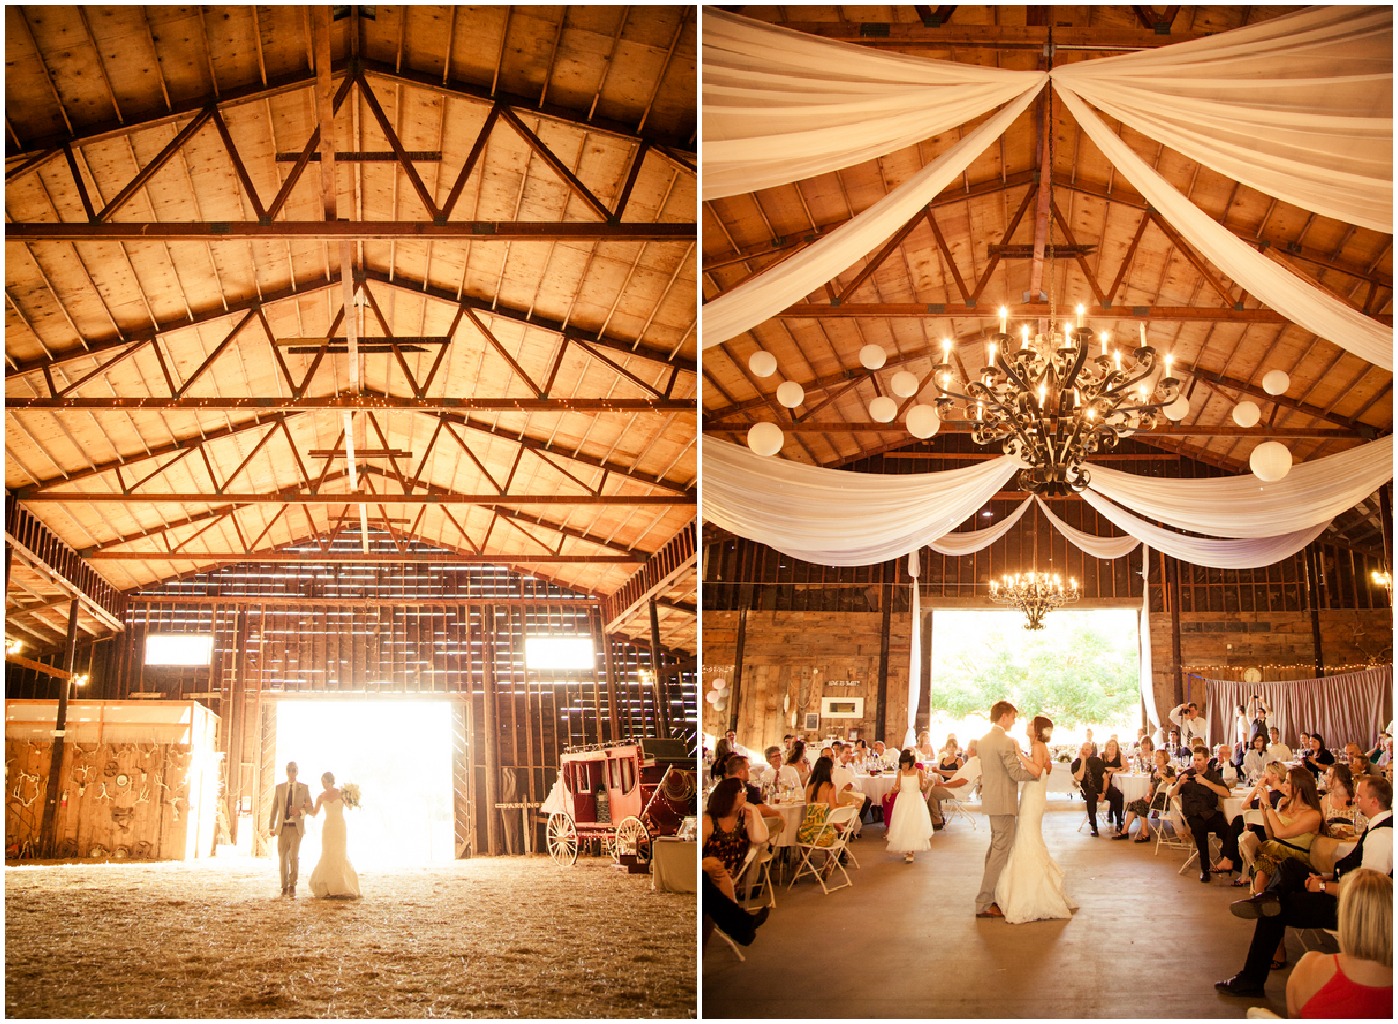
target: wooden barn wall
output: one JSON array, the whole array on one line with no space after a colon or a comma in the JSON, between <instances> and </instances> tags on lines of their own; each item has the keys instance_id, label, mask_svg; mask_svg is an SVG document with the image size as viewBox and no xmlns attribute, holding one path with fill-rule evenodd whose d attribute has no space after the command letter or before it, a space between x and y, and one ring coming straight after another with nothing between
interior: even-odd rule
<instances>
[{"instance_id":1,"label":"wooden barn wall","mask_svg":"<svg viewBox=\"0 0 1398 1024\"><path fill-rule=\"evenodd\" d=\"M812 738L856 729L861 737L888 739L905 721L910 598L906 569L899 563L839 568L814 565L706 527L702 556L705 692L714 676L738 680L737 717L741 741L750 747L775 742L787 731ZM1388 592L1370 583L1369 574L1380 562L1348 548L1318 542L1290 559L1257 570L1227 571L1182 564L1154 551L1150 568L1152 669L1156 703L1162 713L1183 699L1202 700L1201 676L1241 679L1246 668L1259 667L1265 680L1314 678L1318 659L1327 675L1393 660L1393 621ZM923 612L942 607L989 607L986 583L991 577L1037 565L1080 580L1084 606L1140 606L1142 590L1140 551L1110 562L1092 558L1070 545L1033 510L1000 541L976 555L957 558L923 550L921 564ZM818 710L821 691L826 696L863 696L863 719L823 719L816 734L803 731L805 711ZM1075 528L1098 534L1116 533L1081 501L1055 503L1054 511ZM888 651L883 736L876 736L878 678L868 659L880 649L886 604ZM719 735L731 725L732 701L721 711L703 701L703 731ZM994 521L1000 521L1017 502L991 501ZM1174 662L1174 593L1179 609L1179 666ZM812 684L824 679L859 679L859 686ZM735 665L742 614L742 669Z\"/></svg>"},{"instance_id":2,"label":"wooden barn wall","mask_svg":"<svg viewBox=\"0 0 1398 1024\"><path fill-rule=\"evenodd\" d=\"M659 735L652 653L617 636L603 643L600 603L535 578L474 569L443 585L443 574L424 566L399 567L393 572L276 565L240 567L176 581L159 591L129 596L124 635L79 651L79 666L90 656L92 681L83 695L96 700L136 696L202 700L220 716L219 749L228 752L225 797L232 821L242 796L260 811L264 786L263 708L283 697L332 696L447 699L458 704L458 740L464 748L455 768L458 811L470 803L470 821L458 823L458 849L475 853L516 851L523 848L519 810L504 810L493 818L486 794L494 792L494 803L542 803L552 785L562 750L571 745ZM541 672L524 668L526 635L587 635L594 637L596 661L589 671ZM145 639L152 633L212 634L215 643L210 666L193 668L146 666ZM672 674L664 693L670 734L693 738L697 716L694 672L682 673L676 686L673 665L684 653L667 652ZM53 697L57 682L30 672L32 678L6 679L7 695ZM542 848L542 828L536 826L534 849Z\"/></svg>"}]
</instances>

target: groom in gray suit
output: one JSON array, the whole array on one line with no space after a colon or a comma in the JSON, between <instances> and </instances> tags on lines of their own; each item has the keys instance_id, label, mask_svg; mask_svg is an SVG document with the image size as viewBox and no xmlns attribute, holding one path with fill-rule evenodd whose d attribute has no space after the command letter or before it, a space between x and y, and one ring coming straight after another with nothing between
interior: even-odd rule
<instances>
[{"instance_id":1,"label":"groom in gray suit","mask_svg":"<svg viewBox=\"0 0 1398 1024\"><path fill-rule=\"evenodd\" d=\"M294 761L286 765L287 782L279 784L276 788L270 820L270 834L278 837L278 851L282 890L282 895L294 897L299 871L299 852L304 826L304 817L307 812L315 813L307 785L297 782L298 766Z\"/></svg>"},{"instance_id":2,"label":"groom in gray suit","mask_svg":"<svg viewBox=\"0 0 1398 1024\"><path fill-rule=\"evenodd\" d=\"M976 898L976 917L1003 918L1004 914L994 901L996 887L1014 842L1019 806L1018 783L1038 778L1042 769L1028 770L1021 761L1019 747L1007 733L1015 724L1017 710L1009 701L999 701L991 709L992 728L978 743L982 769L982 810L990 819L991 843L986 855L981 889Z\"/></svg>"}]
</instances>

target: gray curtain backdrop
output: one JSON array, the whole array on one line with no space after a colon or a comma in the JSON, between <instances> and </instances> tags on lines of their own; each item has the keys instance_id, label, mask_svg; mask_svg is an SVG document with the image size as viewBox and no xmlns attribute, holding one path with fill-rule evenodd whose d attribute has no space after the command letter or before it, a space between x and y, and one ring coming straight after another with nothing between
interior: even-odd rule
<instances>
[{"instance_id":1,"label":"gray curtain backdrop","mask_svg":"<svg viewBox=\"0 0 1398 1024\"><path fill-rule=\"evenodd\" d=\"M1295 750L1301 732L1320 733L1328 749L1339 749L1352 740L1367 751L1393 717L1393 667L1389 665L1316 679L1248 683L1234 680L1205 679L1206 715L1211 742L1231 741L1233 734L1233 711L1237 704L1246 705L1248 697L1257 693L1274 711L1272 723L1280 728L1283 741Z\"/></svg>"}]
</instances>

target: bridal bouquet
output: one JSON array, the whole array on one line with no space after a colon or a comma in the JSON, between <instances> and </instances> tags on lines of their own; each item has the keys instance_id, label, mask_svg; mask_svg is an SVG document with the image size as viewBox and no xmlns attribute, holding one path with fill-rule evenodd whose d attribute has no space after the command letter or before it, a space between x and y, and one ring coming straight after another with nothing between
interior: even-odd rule
<instances>
[{"instance_id":1,"label":"bridal bouquet","mask_svg":"<svg viewBox=\"0 0 1398 1024\"><path fill-rule=\"evenodd\" d=\"M360 789L358 785L353 783L347 783L341 787L341 797L345 806L351 808L358 808L360 805Z\"/></svg>"}]
</instances>

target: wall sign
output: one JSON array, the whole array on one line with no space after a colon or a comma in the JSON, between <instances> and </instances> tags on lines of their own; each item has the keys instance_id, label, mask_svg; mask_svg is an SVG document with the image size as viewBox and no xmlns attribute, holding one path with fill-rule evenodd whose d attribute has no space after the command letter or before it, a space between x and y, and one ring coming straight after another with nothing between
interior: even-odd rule
<instances>
[{"instance_id":1,"label":"wall sign","mask_svg":"<svg viewBox=\"0 0 1398 1024\"><path fill-rule=\"evenodd\" d=\"M822 697L821 716L827 718L861 719L863 715L864 697Z\"/></svg>"}]
</instances>

